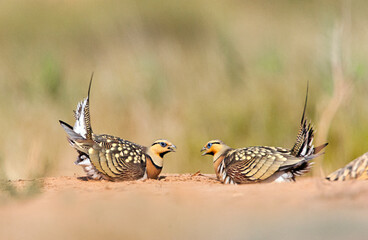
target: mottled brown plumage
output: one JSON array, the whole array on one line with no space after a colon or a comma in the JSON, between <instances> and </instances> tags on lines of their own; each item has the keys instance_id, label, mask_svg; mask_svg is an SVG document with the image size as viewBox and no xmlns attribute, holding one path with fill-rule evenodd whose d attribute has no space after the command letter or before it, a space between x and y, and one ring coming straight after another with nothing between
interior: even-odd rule
<instances>
[{"instance_id":1,"label":"mottled brown plumage","mask_svg":"<svg viewBox=\"0 0 368 240\"><path fill-rule=\"evenodd\" d=\"M368 180L368 153L366 153L352 161L342 168L339 169L327 176L327 180L332 181L342 181L355 179L360 180Z\"/></svg>"},{"instance_id":2,"label":"mottled brown plumage","mask_svg":"<svg viewBox=\"0 0 368 240\"><path fill-rule=\"evenodd\" d=\"M109 180L134 180L142 178L145 173L146 157L146 148L122 139L108 137L108 135L103 135L103 137L99 136L95 136L93 141L88 150L88 155L93 166Z\"/></svg>"},{"instance_id":3,"label":"mottled brown plumage","mask_svg":"<svg viewBox=\"0 0 368 240\"><path fill-rule=\"evenodd\" d=\"M295 176L301 175L309 171L310 167L310 160L318 156L318 155L314 148L309 155L303 156L296 156L292 155L291 150L278 147L259 146L236 149L233 149L226 145L221 140L211 140L202 150L207 154L214 155L214 166L217 177L222 182L226 184L242 184L247 183L270 182L277 180L280 181L289 181L295 180ZM220 147L216 151L212 146L217 145Z\"/></svg>"},{"instance_id":4,"label":"mottled brown plumage","mask_svg":"<svg viewBox=\"0 0 368 240\"><path fill-rule=\"evenodd\" d=\"M76 111L74 111L76 120L74 127L62 121L59 122L68 135L68 139L71 145L78 151L79 155L76 164L82 166L89 178L96 179L105 179L113 181L134 180L147 178L157 178L161 171L163 166L163 158L165 154L175 151L176 146L166 140L157 140L149 147L145 147L117 137L105 134L99 135L93 133L90 120L89 105L89 96L92 79L91 80L87 98L80 102L77 107Z\"/></svg>"},{"instance_id":5,"label":"mottled brown plumage","mask_svg":"<svg viewBox=\"0 0 368 240\"><path fill-rule=\"evenodd\" d=\"M319 155L319 153L327 144L316 147L313 146L314 130L312 125L308 123L305 117L305 112L307 103L308 89L305 101L304 108L299 130L296 141L292 149L288 149L277 147L259 146L235 149L228 146L219 140L211 140L202 148L203 154L213 155L214 169L219 180L226 184L238 184L251 183L295 180L295 176L301 175L309 171L311 165L309 161Z\"/></svg>"}]
</instances>

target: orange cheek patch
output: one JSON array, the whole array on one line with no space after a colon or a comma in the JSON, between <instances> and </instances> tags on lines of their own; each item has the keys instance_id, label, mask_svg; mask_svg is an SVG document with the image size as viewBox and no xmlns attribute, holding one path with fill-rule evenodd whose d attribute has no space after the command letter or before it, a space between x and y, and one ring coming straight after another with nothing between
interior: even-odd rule
<instances>
[{"instance_id":1,"label":"orange cheek patch","mask_svg":"<svg viewBox=\"0 0 368 240\"><path fill-rule=\"evenodd\" d=\"M215 154L219 152L221 148L221 146L217 144L213 145L209 150L209 152L213 152Z\"/></svg>"},{"instance_id":2,"label":"orange cheek patch","mask_svg":"<svg viewBox=\"0 0 368 240\"><path fill-rule=\"evenodd\" d=\"M156 145L153 149L154 152L158 157L162 151L162 148Z\"/></svg>"}]
</instances>

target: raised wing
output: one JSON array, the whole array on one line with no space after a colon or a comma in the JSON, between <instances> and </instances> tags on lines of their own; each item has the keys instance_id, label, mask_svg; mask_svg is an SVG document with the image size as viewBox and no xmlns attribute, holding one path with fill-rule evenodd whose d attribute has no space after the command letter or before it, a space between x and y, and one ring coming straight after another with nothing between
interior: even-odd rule
<instances>
[{"instance_id":1,"label":"raised wing","mask_svg":"<svg viewBox=\"0 0 368 240\"><path fill-rule=\"evenodd\" d=\"M76 110L74 112L74 116L76 120L73 129L74 131L82 136L86 139L91 139L92 137L92 131L90 119L89 100L91 86L93 77L93 73L92 73L89 86L88 93L87 97L78 103Z\"/></svg>"}]
</instances>

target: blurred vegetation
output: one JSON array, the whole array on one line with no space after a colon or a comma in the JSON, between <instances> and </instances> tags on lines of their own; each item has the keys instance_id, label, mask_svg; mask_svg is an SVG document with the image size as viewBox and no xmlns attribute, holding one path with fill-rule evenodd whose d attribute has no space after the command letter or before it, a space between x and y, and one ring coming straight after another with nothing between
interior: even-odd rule
<instances>
[{"instance_id":1,"label":"blurred vegetation","mask_svg":"<svg viewBox=\"0 0 368 240\"><path fill-rule=\"evenodd\" d=\"M167 156L164 172L212 172L212 159L200 156L199 150L210 139L221 139L230 146L271 145L291 147L296 136L303 106L307 81L310 81L310 95L307 113L319 130L318 122L333 93L334 85L331 63L331 49L334 28L337 24L343 28L339 45L344 73L352 81L353 93L339 106L328 131L328 147L322 165L324 171L328 173L368 151L368 112L367 83L368 46L366 2L362 1L256 1L175 1L135 1L131 0L121 1L28 1L20 0L0 2L0 86L2 143L0 149L4 157L4 170L10 179L28 178L38 170L46 175L71 175L83 172L73 164L76 154L67 143L65 135L58 123L59 119L73 123L72 111L80 100L86 96L90 73L96 72L91 94L92 125L95 132L113 134L147 146L157 138L167 138L178 146L178 152Z\"/></svg>"},{"instance_id":2,"label":"blurred vegetation","mask_svg":"<svg viewBox=\"0 0 368 240\"><path fill-rule=\"evenodd\" d=\"M26 180L20 180L16 183L13 181L8 179L5 172L4 171L2 158L0 158L0 203L4 203L11 199L26 199L37 195L41 193L41 189L43 185L43 184L42 180L38 179ZM45 174L41 174L42 177Z\"/></svg>"}]
</instances>

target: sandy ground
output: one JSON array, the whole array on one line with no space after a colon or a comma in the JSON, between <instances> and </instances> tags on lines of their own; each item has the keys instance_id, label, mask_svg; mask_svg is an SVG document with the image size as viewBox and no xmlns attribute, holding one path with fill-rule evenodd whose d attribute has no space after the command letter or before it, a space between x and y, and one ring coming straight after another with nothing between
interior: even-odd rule
<instances>
[{"instance_id":1,"label":"sandy ground","mask_svg":"<svg viewBox=\"0 0 368 240\"><path fill-rule=\"evenodd\" d=\"M153 180L130 182L85 181L76 177L43 178L39 180L42 184L41 193L27 198L14 198L2 193L0 208L0 239L99 239L104 238L117 239L272 239L367 239L368 225L366 218L368 211L368 185L366 181L330 182L315 178L300 178L296 183L275 183L232 186L219 184L212 175L192 175L188 174L172 175L163 176L160 180ZM19 180L12 183L20 188L27 185L29 181Z\"/></svg>"}]
</instances>

